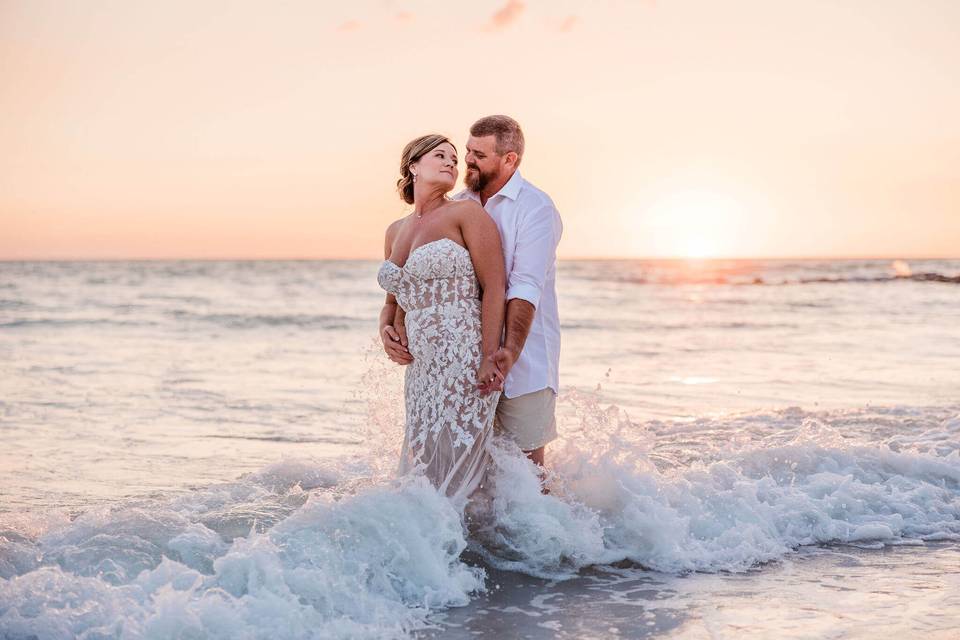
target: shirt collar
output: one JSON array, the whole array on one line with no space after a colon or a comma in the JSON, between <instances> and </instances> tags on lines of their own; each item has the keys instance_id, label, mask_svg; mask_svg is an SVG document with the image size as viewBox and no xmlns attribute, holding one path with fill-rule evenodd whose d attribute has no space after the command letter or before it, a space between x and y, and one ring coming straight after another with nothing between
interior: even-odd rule
<instances>
[{"instance_id":1,"label":"shirt collar","mask_svg":"<svg viewBox=\"0 0 960 640\"><path fill-rule=\"evenodd\" d=\"M479 203L480 199L479 194L467 188L463 188L458 194L453 197L459 200L465 199L469 199L475 201Z\"/></svg>"},{"instance_id":2,"label":"shirt collar","mask_svg":"<svg viewBox=\"0 0 960 640\"><path fill-rule=\"evenodd\" d=\"M516 200L518 196L524 181L520 174L519 170L515 170L512 176L494 196L501 195L514 201Z\"/></svg>"}]
</instances>

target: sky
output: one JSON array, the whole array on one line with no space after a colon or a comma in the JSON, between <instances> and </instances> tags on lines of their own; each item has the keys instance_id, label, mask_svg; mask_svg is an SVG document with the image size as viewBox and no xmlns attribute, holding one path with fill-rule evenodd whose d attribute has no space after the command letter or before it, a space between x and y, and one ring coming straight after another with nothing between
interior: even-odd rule
<instances>
[{"instance_id":1,"label":"sky","mask_svg":"<svg viewBox=\"0 0 960 640\"><path fill-rule=\"evenodd\" d=\"M384 228L411 210L395 193L400 153L407 141L426 132L446 133L462 152L470 124L481 116L504 112L520 121L528 141L520 173L552 196L565 223L560 258L701 257L960 257L960 1L782 0L383 0L262 2L105 0L0 0L0 259L382 258Z\"/></svg>"}]
</instances>

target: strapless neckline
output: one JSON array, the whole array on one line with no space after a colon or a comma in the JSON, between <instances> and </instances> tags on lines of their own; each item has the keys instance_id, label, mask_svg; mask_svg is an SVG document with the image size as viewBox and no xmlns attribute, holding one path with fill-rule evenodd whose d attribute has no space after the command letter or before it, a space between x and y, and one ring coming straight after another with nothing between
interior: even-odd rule
<instances>
[{"instance_id":1,"label":"strapless neckline","mask_svg":"<svg viewBox=\"0 0 960 640\"><path fill-rule=\"evenodd\" d=\"M388 259L383 261L393 266L400 270L403 270L413 257L415 253L431 245L445 241L447 241L458 247L469 254L469 251L464 247L450 238L446 237L431 241L418 246L410 252L403 266L399 265Z\"/></svg>"}]
</instances>

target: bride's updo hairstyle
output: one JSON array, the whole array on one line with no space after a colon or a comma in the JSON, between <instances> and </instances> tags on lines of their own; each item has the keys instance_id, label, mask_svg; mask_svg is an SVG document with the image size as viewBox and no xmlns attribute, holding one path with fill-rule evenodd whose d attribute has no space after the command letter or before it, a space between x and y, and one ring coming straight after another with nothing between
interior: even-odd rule
<instances>
[{"instance_id":1,"label":"bride's updo hairstyle","mask_svg":"<svg viewBox=\"0 0 960 640\"><path fill-rule=\"evenodd\" d=\"M441 144L448 143L455 147L446 136L438 134L429 134L414 139L404 147L401 158L400 169L401 178L397 181L397 189L402 199L409 204L414 204L414 193L413 176L410 171L410 165L418 161L422 157Z\"/></svg>"}]
</instances>

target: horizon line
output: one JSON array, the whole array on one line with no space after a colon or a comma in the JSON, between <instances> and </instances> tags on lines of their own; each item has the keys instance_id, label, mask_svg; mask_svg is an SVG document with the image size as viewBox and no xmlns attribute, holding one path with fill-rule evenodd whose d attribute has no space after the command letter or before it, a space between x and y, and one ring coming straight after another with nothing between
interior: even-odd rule
<instances>
[{"instance_id":1,"label":"horizon line","mask_svg":"<svg viewBox=\"0 0 960 640\"><path fill-rule=\"evenodd\" d=\"M805 255L755 256L718 256L700 257L678 256L577 256L557 258L557 262L638 261L650 261L691 262L785 260L805 261L828 260L846 261L863 260L960 260L960 255L954 256L938 255L934 256L902 255L835 255L815 256ZM364 262L379 261L379 258L345 257L131 257L125 258L107 257L101 258L79 257L58 257L4 258L0 257L0 263L25 262L316 262L327 261L350 262Z\"/></svg>"}]
</instances>

